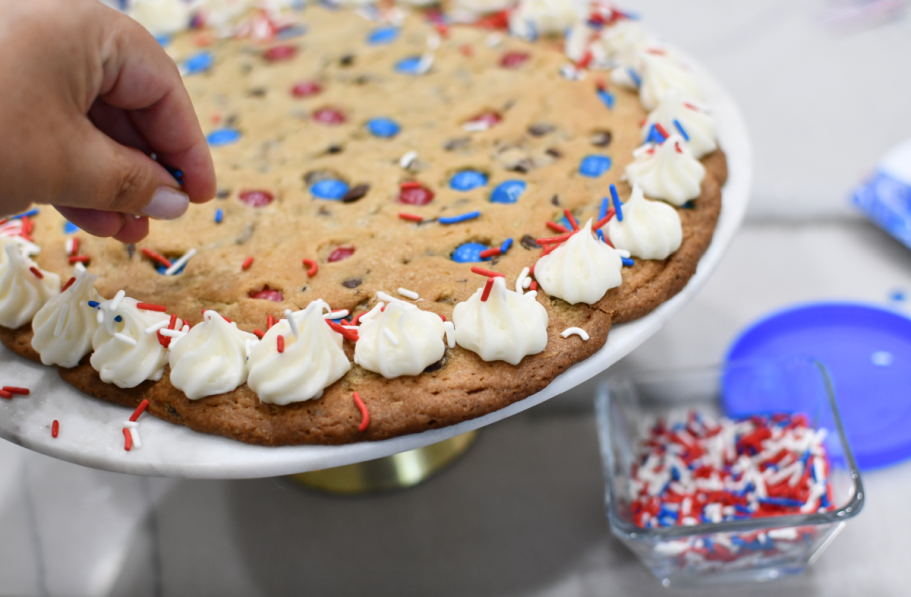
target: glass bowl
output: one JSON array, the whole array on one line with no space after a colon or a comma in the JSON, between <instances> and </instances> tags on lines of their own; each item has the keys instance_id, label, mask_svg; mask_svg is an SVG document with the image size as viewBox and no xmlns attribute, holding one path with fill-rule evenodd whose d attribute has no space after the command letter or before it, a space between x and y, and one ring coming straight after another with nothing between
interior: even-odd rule
<instances>
[{"instance_id":1,"label":"glass bowl","mask_svg":"<svg viewBox=\"0 0 911 597\"><path fill-rule=\"evenodd\" d=\"M606 510L611 530L665 586L719 582L763 581L800 573L815 561L840 531L847 520L860 512L864 498L861 478L840 422L833 387L822 363L809 358L794 358L781 361L744 362L720 366L670 371L644 371L611 375L599 388L596 400L596 415L606 482ZM791 514L642 529L633 522L631 487L634 463L639 459L642 444L656 420L682 421L694 409L700 413L735 418L776 413L805 414L812 430L826 429L824 444L829 460L829 481L832 491L831 510L805 514Z\"/></svg>"}]
</instances>

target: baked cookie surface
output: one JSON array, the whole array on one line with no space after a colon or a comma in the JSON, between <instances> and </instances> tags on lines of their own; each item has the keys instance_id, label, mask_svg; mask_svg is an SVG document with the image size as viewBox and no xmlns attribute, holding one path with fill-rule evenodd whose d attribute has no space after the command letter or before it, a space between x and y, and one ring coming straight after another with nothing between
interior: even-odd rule
<instances>
[{"instance_id":1,"label":"baked cookie surface","mask_svg":"<svg viewBox=\"0 0 911 597\"><path fill-rule=\"evenodd\" d=\"M204 310L215 310L245 331L267 330L267 323L320 299L354 317L373 309L381 290L452 321L454 305L467 301L487 280L471 272L473 264L505 275L508 287L543 254L535 239L557 235L547 224L565 225L565 209L579 222L596 220L611 183L625 200L632 190L620 177L642 140L641 123L647 116L636 91L611 86L609 108L595 72L581 82L560 75L567 60L560 43L543 39L532 43L472 26L449 27L444 35L419 12L394 28L350 12L311 6L299 15L301 35L267 43L249 39L218 39L202 30L178 36L168 49L186 71L203 61L209 66L184 78L211 144L220 186L219 197L175 221L153 223L149 237L135 247L77 233L100 296L111 299L119 290L140 301L163 306L191 325L202 322ZM87 358L73 369L59 369L63 379L92 396L132 407L148 398L150 414L198 430L261 445L332 444L382 439L457 423L492 412L541 390L556 376L604 346L611 324L640 318L685 287L709 243L719 214L726 169L723 153L718 149L701 160L706 170L698 199L677 209L684 233L679 250L660 262L637 259L622 271L623 283L592 305L572 305L539 291L536 299L548 313L547 348L514 366L501 361L487 362L461 346L446 349L443 358L419 375L387 379L356 365L315 399L281 406L263 403L246 384L228 393L191 400L170 382L167 366L163 378L125 389L103 382ZM34 258L41 268L68 278L73 271L66 245L65 220L43 208L31 235L43 251ZM0 340L18 354L35 358L29 325L0 333ZM481 263L454 261L467 244L500 248L511 239L509 250ZM176 275L164 275L151 253L173 261L191 251L196 253ZM369 410L371 423L364 431L351 393L358 392ZM589 340L560 334L572 326L586 330ZM353 360L354 343L346 339L342 350ZM415 292L419 300L406 299L397 289Z\"/></svg>"}]
</instances>

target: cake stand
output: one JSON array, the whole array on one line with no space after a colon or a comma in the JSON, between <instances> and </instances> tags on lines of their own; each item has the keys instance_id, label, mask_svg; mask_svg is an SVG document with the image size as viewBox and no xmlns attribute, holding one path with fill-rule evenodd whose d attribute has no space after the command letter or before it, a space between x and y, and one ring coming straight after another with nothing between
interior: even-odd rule
<instances>
[{"instance_id":1,"label":"cake stand","mask_svg":"<svg viewBox=\"0 0 911 597\"><path fill-rule=\"evenodd\" d=\"M729 178L722 192L723 206L712 242L700 261L696 273L681 292L642 319L611 328L606 344L593 356L571 367L539 392L498 411L456 425L377 442L364 442L339 446L296 446L272 448L248 445L214 435L206 435L144 415L140 425L142 448L124 451L122 429L130 410L88 397L59 379L56 369L26 361L0 346L0 384L30 387L31 396L0 401L0 437L40 453L85 466L122 473L189 478L252 478L296 474L353 464L407 452L456 438L525 410L562 393L600 373L648 339L693 298L717 266L744 217L752 177L751 148L745 124L733 100L704 69L695 69L717 123L719 143L728 157ZM52 439L51 424L59 420L59 437ZM454 440L455 446L467 446L467 441Z\"/></svg>"}]
</instances>

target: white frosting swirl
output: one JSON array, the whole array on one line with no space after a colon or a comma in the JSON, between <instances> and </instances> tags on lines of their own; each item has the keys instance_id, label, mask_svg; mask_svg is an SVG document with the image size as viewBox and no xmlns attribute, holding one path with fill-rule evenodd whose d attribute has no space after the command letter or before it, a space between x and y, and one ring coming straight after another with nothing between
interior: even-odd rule
<instances>
[{"instance_id":1,"label":"white frosting swirl","mask_svg":"<svg viewBox=\"0 0 911 597\"><path fill-rule=\"evenodd\" d=\"M679 207L700 195L702 182L705 176L705 167L692 154L681 137L672 133L666 141L661 144L644 151L637 151L637 158L626 167L625 174L631 184L640 186L645 194L650 197L667 201Z\"/></svg>"},{"instance_id":2,"label":"white frosting swirl","mask_svg":"<svg viewBox=\"0 0 911 597\"><path fill-rule=\"evenodd\" d=\"M321 299L310 303L306 309L292 314L293 323L283 319L268 330L262 340L250 351L248 385L258 394L261 401L282 405L321 397L324 389L342 377L352 367L342 348L342 336L331 329L323 318L323 311L331 312L329 306ZM284 336L284 351L280 354L277 349L278 336ZM291 324L297 327L298 335L292 332Z\"/></svg>"},{"instance_id":3,"label":"white frosting swirl","mask_svg":"<svg viewBox=\"0 0 911 597\"><path fill-rule=\"evenodd\" d=\"M595 239L592 234L590 218L581 230L573 235L555 250L539 259L535 266L534 275L540 286L547 294L561 299L571 304L583 303L593 304L602 298L609 289L619 286L622 281L621 271L622 265L621 258L614 249L605 243Z\"/></svg>"},{"instance_id":4,"label":"white frosting swirl","mask_svg":"<svg viewBox=\"0 0 911 597\"><path fill-rule=\"evenodd\" d=\"M37 266L32 260L22 254L19 243L13 237L0 237L0 325L12 329L16 329L29 322L42 306L60 292L61 284L59 275L39 269L44 278L37 277L29 268Z\"/></svg>"},{"instance_id":5,"label":"white frosting swirl","mask_svg":"<svg viewBox=\"0 0 911 597\"><path fill-rule=\"evenodd\" d=\"M467 301L456 304L453 315L455 327L455 340L457 344L477 354L486 362L501 360L516 366L527 355L537 354L545 349L548 338L547 334L548 316L547 311L536 299L536 292L521 294L508 290L504 277L496 277L487 301L482 301L483 288L478 289Z\"/></svg>"},{"instance_id":6,"label":"white frosting swirl","mask_svg":"<svg viewBox=\"0 0 911 597\"><path fill-rule=\"evenodd\" d=\"M675 90L670 90L649 115L642 129L643 142L647 139L651 128L655 123L659 123L670 133L679 131L674 124L675 120L680 123L689 140L685 142L697 159L712 152L717 149L715 124L713 118L700 108L690 103L685 102Z\"/></svg>"},{"instance_id":7,"label":"white frosting swirl","mask_svg":"<svg viewBox=\"0 0 911 597\"><path fill-rule=\"evenodd\" d=\"M656 108L665 95L672 90L676 90L679 95L690 99L700 100L702 96L701 89L694 77L676 60L668 54L656 54L645 51L640 54L642 65L641 75L640 100L644 108L650 111Z\"/></svg>"},{"instance_id":8,"label":"white frosting swirl","mask_svg":"<svg viewBox=\"0 0 911 597\"><path fill-rule=\"evenodd\" d=\"M583 16L579 9L579 5L570 0L520 0L518 7L510 13L509 22L510 31L515 35L527 39L533 40L539 35L553 35L562 33L582 20Z\"/></svg>"},{"instance_id":9,"label":"white frosting swirl","mask_svg":"<svg viewBox=\"0 0 911 597\"><path fill-rule=\"evenodd\" d=\"M634 185L630 198L622 207L623 220L613 217L608 225L609 237L613 245L618 249L629 251L631 255L642 259L663 260L679 248L682 241L682 225L679 215L675 209L666 203L645 199L641 188Z\"/></svg>"},{"instance_id":10,"label":"white frosting swirl","mask_svg":"<svg viewBox=\"0 0 911 597\"><path fill-rule=\"evenodd\" d=\"M34 333L31 343L32 347L40 354L41 360L45 365L57 365L68 368L74 367L92 348L92 338L99 326L95 309L89 306L88 301L102 302L103 300L94 288L96 276L83 272L67 290L49 300L35 315L32 321Z\"/></svg>"},{"instance_id":11,"label":"white frosting swirl","mask_svg":"<svg viewBox=\"0 0 911 597\"><path fill-rule=\"evenodd\" d=\"M113 299L100 303L97 315L102 325L95 331L92 341L94 351L90 360L92 367L99 373L102 380L122 388L132 388L147 380L161 379L167 359L167 350L160 344L157 334L145 334L146 328L170 317L166 314L137 308L138 300L124 297L124 291L120 291Z\"/></svg>"},{"instance_id":12,"label":"white frosting swirl","mask_svg":"<svg viewBox=\"0 0 911 597\"><path fill-rule=\"evenodd\" d=\"M634 65L637 61L637 57L649 40L643 27L636 21L628 19L621 19L615 23L602 29L598 37L598 43L603 50L607 58L616 64L625 67Z\"/></svg>"},{"instance_id":13,"label":"white frosting swirl","mask_svg":"<svg viewBox=\"0 0 911 597\"><path fill-rule=\"evenodd\" d=\"M355 346L354 362L364 368L390 379L405 375L418 375L428 366L440 360L445 352L443 337L445 330L442 320L437 314L421 310L412 304L396 300L388 303L383 311L361 321L358 331L359 338Z\"/></svg>"},{"instance_id":14,"label":"white frosting swirl","mask_svg":"<svg viewBox=\"0 0 911 597\"><path fill-rule=\"evenodd\" d=\"M133 0L128 11L129 15L155 36L170 35L187 29L190 21L191 5L181 0Z\"/></svg>"},{"instance_id":15,"label":"white frosting swirl","mask_svg":"<svg viewBox=\"0 0 911 597\"><path fill-rule=\"evenodd\" d=\"M248 342L256 342L257 338L252 334L238 330L236 323L229 323L218 313L210 310L205 312L203 321L195 326L185 335L171 343L169 357L171 383L193 400L234 390L246 381L247 375L246 347Z\"/></svg>"}]
</instances>

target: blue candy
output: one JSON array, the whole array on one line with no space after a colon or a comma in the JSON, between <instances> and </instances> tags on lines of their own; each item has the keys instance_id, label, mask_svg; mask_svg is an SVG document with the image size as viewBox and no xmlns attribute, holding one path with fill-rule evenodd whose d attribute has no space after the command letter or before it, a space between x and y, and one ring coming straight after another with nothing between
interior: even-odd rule
<instances>
[{"instance_id":1,"label":"blue candy","mask_svg":"<svg viewBox=\"0 0 911 597\"><path fill-rule=\"evenodd\" d=\"M165 47L170 44L172 39L171 36L167 35L156 36L156 41L163 47Z\"/></svg>"},{"instance_id":2,"label":"blue candy","mask_svg":"<svg viewBox=\"0 0 911 597\"><path fill-rule=\"evenodd\" d=\"M401 60L395 64L395 70L403 74L417 75L421 74L421 62L422 60L420 56L411 56L413 57L408 57Z\"/></svg>"},{"instance_id":3,"label":"blue candy","mask_svg":"<svg viewBox=\"0 0 911 597\"><path fill-rule=\"evenodd\" d=\"M376 29L369 33L366 41L368 44L375 45L387 44L391 43L397 39L399 34L399 29L395 27L382 27Z\"/></svg>"},{"instance_id":4,"label":"blue candy","mask_svg":"<svg viewBox=\"0 0 911 597\"><path fill-rule=\"evenodd\" d=\"M72 234L77 232L80 230L76 225L71 223L72 222L67 221L64 226L64 233L67 234Z\"/></svg>"},{"instance_id":5,"label":"blue candy","mask_svg":"<svg viewBox=\"0 0 911 597\"><path fill-rule=\"evenodd\" d=\"M223 221L224 213L222 209L217 209L215 213L215 222L220 224Z\"/></svg>"},{"instance_id":6,"label":"blue candy","mask_svg":"<svg viewBox=\"0 0 911 597\"><path fill-rule=\"evenodd\" d=\"M621 258L622 264L624 266L630 267L634 265L634 260L630 258Z\"/></svg>"},{"instance_id":7,"label":"blue candy","mask_svg":"<svg viewBox=\"0 0 911 597\"><path fill-rule=\"evenodd\" d=\"M310 189L311 193L317 198L321 199L338 201L342 199L349 189L349 185L340 180L334 179L324 179L313 184Z\"/></svg>"},{"instance_id":8,"label":"blue candy","mask_svg":"<svg viewBox=\"0 0 911 597\"><path fill-rule=\"evenodd\" d=\"M455 190L460 191L466 191L486 185L488 181L487 176L480 172L473 170L464 170L455 174L450 181L450 187Z\"/></svg>"},{"instance_id":9,"label":"blue candy","mask_svg":"<svg viewBox=\"0 0 911 597\"><path fill-rule=\"evenodd\" d=\"M582 175L593 178L597 178L606 172L611 168L612 162L610 158L606 156L594 155L589 155L584 158L580 164L579 171Z\"/></svg>"},{"instance_id":10,"label":"blue candy","mask_svg":"<svg viewBox=\"0 0 911 597\"><path fill-rule=\"evenodd\" d=\"M508 238L507 240L503 242L500 248L501 252L504 254L510 249L513 243L513 239L512 238Z\"/></svg>"},{"instance_id":11,"label":"blue candy","mask_svg":"<svg viewBox=\"0 0 911 597\"><path fill-rule=\"evenodd\" d=\"M190 75L195 74L209 70L214 63L214 56L209 52L205 51L194 55L185 60L183 64L183 71L185 75Z\"/></svg>"},{"instance_id":12,"label":"blue candy","mask_svg":"<svg viewBox=\"0 0 911 597\"><path fill-rule=\"evenodd\" d=\"M481 258L480 253L488 249L485 245L478 243L467 243L458 247L453 253L451 257L452 260L461 263L470 263L486 261L490 260L492 258Z\"/></svg>"},{"instance_id":13,"label":"blue candy","mask_svg":"<svg viewBox=\"0 0 911 597\"><path fill-rule=\"evenodd\" d=\"M600 100L604 103L607 108L612 110L615 103L615 99L614 95L607 91L599 89L597 90L597 94Z\"/></svg>"},{"instance_id":14,"label":"blue candy","mask_svg":"<svg viewBox=\"0 0 911 597\"><path fill-rule=\"evenodd\" d=\"M527 185L524 181L518 180L509 180L498 185L491 194L490 201L495 203L514 204L525 190Z\"/></svg>"},{"instance_id":15,"label":"blue candy","mask_svg":"<svg viewBox=\"0 0 911 597\"><path fill-rule=\"evenodd\" d=\"M240 140L241 136L240 132L234 129L220 129L210 133L207 137L208 144L215 147L233 144Z\"/></svg>"},{"instance_id":16,"label":"blue candy","mask_svg":"<svg viewBox=\"0 0 911 597\"><path fill-rule=\"evenodd\" d=\"M377 137L384 138L389 138L393 137L399 133L402 128L396 122L388 118L375 118L367 122L367 127L371 134Z\"/></svg>"}]
</instances>

